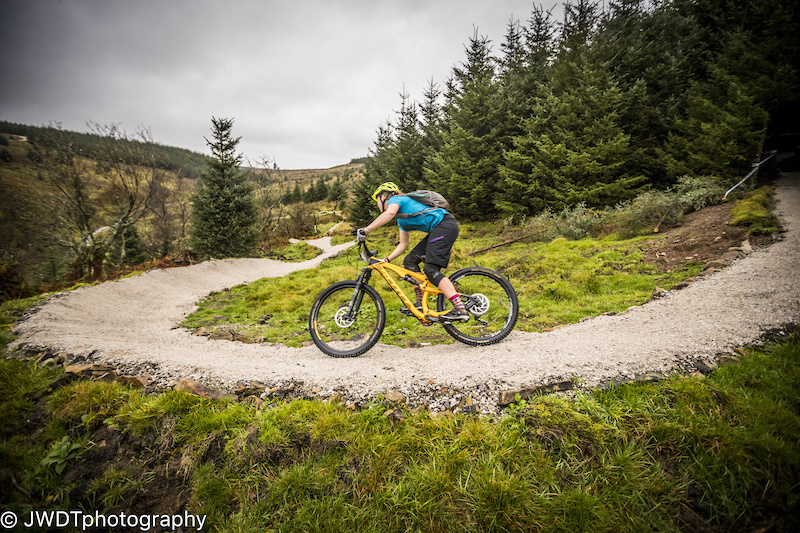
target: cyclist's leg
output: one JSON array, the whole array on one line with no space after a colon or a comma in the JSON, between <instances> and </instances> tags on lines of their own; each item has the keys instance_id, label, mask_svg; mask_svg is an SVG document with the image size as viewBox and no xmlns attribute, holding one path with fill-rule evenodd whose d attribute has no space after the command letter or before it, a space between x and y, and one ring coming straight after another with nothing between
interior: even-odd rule
<instances>
[{"instance_id":1,"label":"cyclist's leg","mask_svg":"<svg viewBox=\"0 0 800 533\"><path fill-rule=\"evenodd\" d=\"M407 269L419 273L421 272L419 264L425 260L425 252L428 244L429 236L427 236L415 246L406 256L403 260L403 266Z\"/></svg>"},{"instance_id":2,"label":"cyclist's leg","mask_svg":"<svg viewBox=\"0 0 800 533\"><path fill-rule=\"evenodd\" d=\"M427 247L428 239L427 234L426 237L415 246L406 256L403 261L403 266L408 270L419 273L422 272L420 265L425 259L425 251ZM416 284L414 285L415 299L415 306L418 308L422 308L422 303L423 293L421 288Z\"/></svg>"},{"instance_id":3,"label":"cyclist's leg","mask_svg":"<svg viewBox=\"0 0 800 533\"><path fill-rule=\"evenodd\" d=\"M425 273L430 282L441 289L440 285L443 280L447 278L440 271L441 268L447 267L450 261L452 248L459 234L459 228L458 224L453 216L448 214L439 224L432 229L428 236L425 251Z\"/></svg>"},{"instance_id":4,"label":"cyclist's leg","mask_svg":"<svg viewBox=\"0 0 800 533\"><path fill-rule=\"evenodd\" d=\"M447 318L457 320L468 320L469 316L452 282L440 270L448 265L450 260L452 247L459 234L459 226L453 215L448 215L431 231L426 251L426 260L424 271L429 281L439 288L454 306L454 310L447 314Z\"/></svg>"}]
</instances>

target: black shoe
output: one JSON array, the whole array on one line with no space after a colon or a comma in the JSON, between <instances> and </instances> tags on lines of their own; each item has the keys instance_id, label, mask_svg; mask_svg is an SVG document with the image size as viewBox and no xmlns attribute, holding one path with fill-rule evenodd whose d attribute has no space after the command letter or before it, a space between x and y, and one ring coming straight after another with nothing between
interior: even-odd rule
<instances>
[{"instance_id":1,"label":"black shoe","mask_svg":"<svg viewBox=\"0 0 800 533\"><path fill-rule=\"evenodd\" d=\"M470 315L466 311L454 308L447 313L439 316L440 321L449 322L455 322L459 321L464 322L468 321L470 319Z\"/></svg>"}]
</instances>

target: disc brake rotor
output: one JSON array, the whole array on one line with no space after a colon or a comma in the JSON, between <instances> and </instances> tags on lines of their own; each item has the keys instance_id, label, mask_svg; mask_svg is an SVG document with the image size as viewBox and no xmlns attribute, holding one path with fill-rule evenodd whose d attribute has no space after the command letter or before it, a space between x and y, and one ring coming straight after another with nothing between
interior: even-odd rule
<instances>
[{"instance_id":1,"label":"disc brake rotor","mask_svg":"<svg viewBox=\"0 0 800 533\"><path fill-rule=\"evenodd\" d=\"M488 297L480 293L476 293L469 296L467 307L469 312L477 316L481 316L489 310L490 306L490 302Z\"/></svg>"},{"instance_id":2,"label":"disc brake rotor","mask_svg":"<svg viewBox=\"0 0 800 533\"><path fill-rule=\"evenodd\" d=\"M355 317L348 317L348 307L343 307L338 309L335 315L334 319L336 324L341 328L346 328L351 326L355 321Z\"/></svg>"}]
</instances>

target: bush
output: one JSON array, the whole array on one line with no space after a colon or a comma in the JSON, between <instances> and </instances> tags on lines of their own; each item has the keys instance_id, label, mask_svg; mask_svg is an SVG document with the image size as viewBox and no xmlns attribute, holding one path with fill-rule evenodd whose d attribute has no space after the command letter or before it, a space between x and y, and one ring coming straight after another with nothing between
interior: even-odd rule
<instances>
[{"instance_id":1,"label":"bush","mask_svg":"<svg viewBox=\"0 0 800 533\"><path fill-rule=\"evenodd\" d=\"M671 226L677 224L684 211L682 199L677 193L661 191L647 191L629 203L619 205L614 211L608 214L605 220L607 233L618 233L624 237L632 237L655 231L659 228Z\"/></svg>"},{"instance_id":2,"label":"bush","mask_svg":"<svg viewBox=\"0 0 800 533\"><path fill-rule=\"evenodd\" d=\"M544 211L535 217L523 220L519 226L519 230L530 236L529 238L535 241L546 242L559 238L564 238L568 240L579 240L597 234L597 228L602 220L602 212L588 208L585 203L581 203L572 208L566 208L559 213L553 213L549 211ZM507 226L511 223L510 219L505 221Z\"/></svg>"},{"instance_id":3,"label":"bush","mask_svg":"<svg viewBox=\"0 0 800 533\"><path fill-rule=\"evenodd\" d=\"M721 179L716 176L693 176L685 175L677 179L678 183L672 190L679 196L685 212L697 211L709 206L719 204L724 196L726 189Z\"/></svg>"}]
</instances>

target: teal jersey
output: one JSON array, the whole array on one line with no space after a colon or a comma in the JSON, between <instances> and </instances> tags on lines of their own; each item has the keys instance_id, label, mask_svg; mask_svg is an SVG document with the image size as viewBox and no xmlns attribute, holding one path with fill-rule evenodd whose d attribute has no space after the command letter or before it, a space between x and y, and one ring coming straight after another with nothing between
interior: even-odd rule
<instances>
[{"instance_id":1,"label":"teal jersey","mask_svg":"<svg viewBox=\"0 0 800 533\"><path fill-rule=\"evenodd\" d=\"M444 217L448 212L444 209L440 208L431 208L407 196L401 195L392 196L386 204L399 204L399 213L411 214L426 210L430 210L425 213L415 216L407 218L398 218L398 224L401 230L408 231L420 231L428 233L441 222Z\"/></svg>"}]
</instances>

